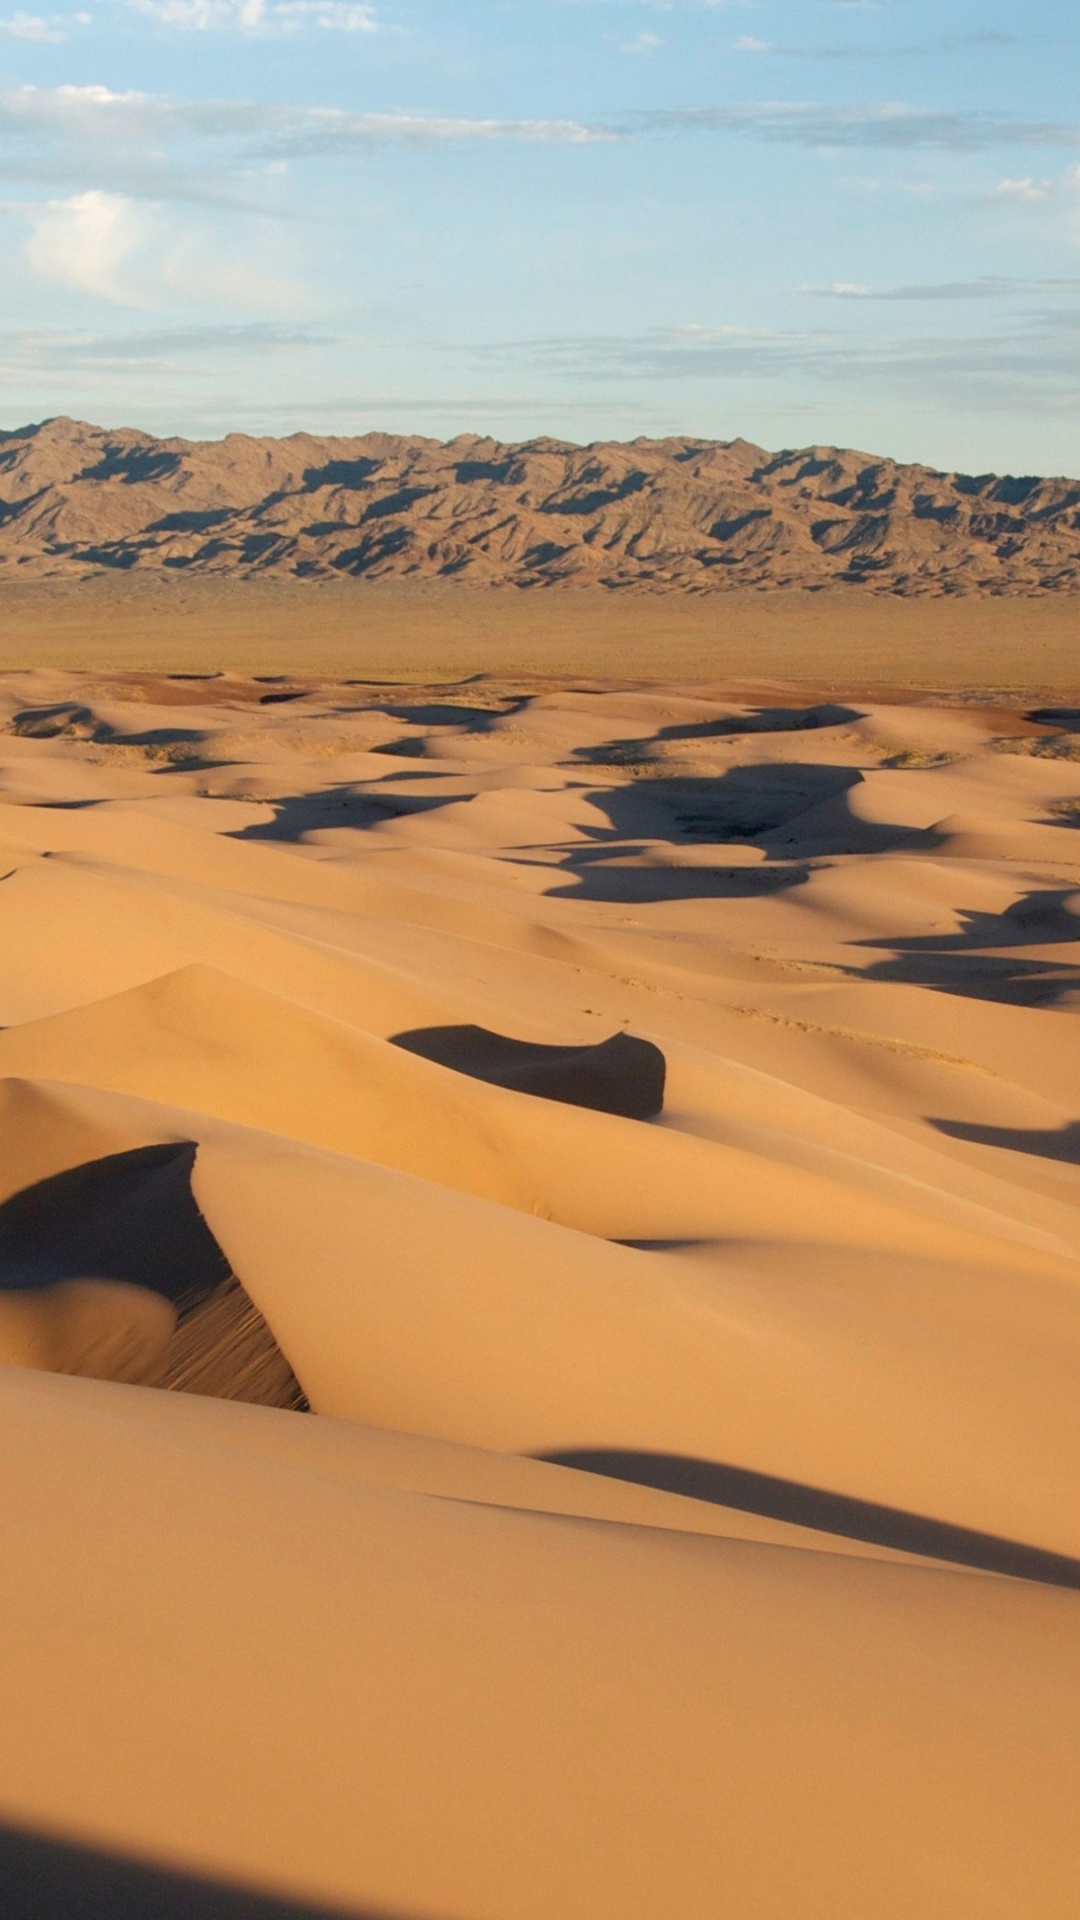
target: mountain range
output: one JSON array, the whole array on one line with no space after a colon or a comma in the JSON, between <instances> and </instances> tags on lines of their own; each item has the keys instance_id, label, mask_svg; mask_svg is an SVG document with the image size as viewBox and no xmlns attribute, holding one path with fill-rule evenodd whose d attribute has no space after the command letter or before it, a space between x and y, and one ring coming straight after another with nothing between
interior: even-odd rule
<instances>
[{"instance_id":1,"label":"mountain range","mask_svg":"<svg viewBox=\"0 0 1080 1920\"><path fill-rule=\"evenodd\" d=\"M682 593L848 586L903 596L978 594L1023 596L1080 591L1080 480L950 473L829 446L769 452L744 440L645 439L580 446L545 437L514 445L466 434L447 442L377 432L350 438L297 434L275 439L232 434L217 442L190 441L57 418L0 434L0 578L72 577L106 570L256 576L457 579L469 584L535 588L567 585Z\"/></svg>"}]
</instances>

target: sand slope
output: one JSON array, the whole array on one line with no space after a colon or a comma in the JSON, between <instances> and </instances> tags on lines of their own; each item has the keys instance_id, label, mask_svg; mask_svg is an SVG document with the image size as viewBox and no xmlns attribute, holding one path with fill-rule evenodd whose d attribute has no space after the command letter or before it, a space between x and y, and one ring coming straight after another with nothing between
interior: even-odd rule
<instances>
[{"instance_id":1,"label":"sand slope","mask_svg":"<svg viewBox=\"0 0 1080 1920\"><path fill-rule=\"evenodd\" d=\"M46 675L8 676L0 689L0 1444L6 1571L0 1603L0 1819L299 1899L428 1920L641 1920L1061 1917L1074 1906L1080 1669L1080 1433L1079 714L714 687L312 687L263 707L259 685ZM610 1036L637 1035L664 1056L663 1111L636 1119L631 1080L656 1057Z\"/></svg>"}]
</instances>

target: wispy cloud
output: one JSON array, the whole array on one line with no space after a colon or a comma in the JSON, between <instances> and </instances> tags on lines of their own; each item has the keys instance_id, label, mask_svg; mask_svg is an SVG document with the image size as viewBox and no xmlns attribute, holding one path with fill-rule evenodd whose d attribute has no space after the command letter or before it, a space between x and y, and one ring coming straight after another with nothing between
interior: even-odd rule
<instances>
[{"instance_id":1,"label":"wispy cloud","mask_svg":"<svg viewBox=\"0 0 1080 1920\"><path fill-rule=\"evenodd\" d=\"M223 100L185 101L133 91L118 92L99 85L0 89L0 134L106 144L121 139L154 141L172 138L199 137L247 142L264 154L339 149L376 144L519 141L578 145L615 137L611 129L572 120L475 118L396 112L350 112L341 108Z\"/></svg>"},{"instance_id":2,"label":"wispy cloud","mask_svg":"<svg viewBox=\"0 0 1080 1920\"><path fill-rule=\"evenodd\" d=\"M663 44L661 38L653 32L646 30L639 33L621 45L621 50L624 54L637 55L648 55L657 51Z\"/></svg>"},{"instance_id":3,"label":"wispy cloud","mask_svg":"<svg viewBox=\"0 0 1080 1920\"><path fill-rule=\"evenodd\" d=\"M828 383L872 382L877 395L912 396L963 408L1055 410L1074 401L1080 373L1080 310L1034 311L1023 324L1008 331L975 335L918 334L871 341L833 330L755 329L732 326L687 325L622 336L563 337L486 346L484 359L520 359L534 370L544 368L578 382L659 380L684 382L777 381L792 375Z\"/></svg>"},{"instance_id":4,"label":"wispy cloud","mask_svg":"<svg viewBox=\"0 0 1080 1920\"><path fill-rule=\"evenodd\" d=\"M125 370L162 371L186 360L313 349L337 344L335 337L309 328L264 322L245 324L173 328L103 333L55 330L15 329L0 331L0 370L58 372Z\"/></svg>"},{"instance_id":5,"label":"wispy cloud","mask_svg":"<svg viewBox=\"0 0 1080 1920\"><path fill-rule=\"evenodd\" d=\"M231 141L250 157L262 160L392 145L428 146L509 142L581 146L660 133L741 135L811 147L976 150L998 147L1080 148L1080 123L1022 121L986 113L916 108L899 103L841 106L809 102L769 102L644 111L616 120L586 122L578 119L473 117L408 112L352 112L342 108L239 100L183 100L98 86L0 88L0 136L97 148L115 154L117 142L143 143L147 150L170 141ZM337 0L281 0L285 5L321 8Z\"/></svg>"},{"instance_id":6,"label":"wispy cloud","mask_svg":"<svg viewBox=\"0 0 1080 1920\"><path fill-rule=\"evenodd\" d=\"M1080 123L1022 120L987 112L917 108L901 103L842 106L810 102L764 102L696 108L655 110L637 115L634 125L657 131L744 134L808 147L922 149L973 151L997 147L1080 148Z\"/></svg>"},{"instance_id":7,"label":"wispy cloud","mask_svg":"<svg viewBox=\"0 0 1080 1920\"><path fill-rule=\"evenodd\" d=\"M736 50L788 59L805 60L857 60L890 61L898 59L926 59L956 52L1017 45L1017 36L1008 33L990 30L977 30L920 44L838 45L796 45L771 43L749 35L740 36L734 43Z\"/></svg>"},{"instance_id":8,"label":"wispy cloud","mask_svg":"<svg viewBox=\"0 0 1080 1920\"><path fill-rule=\"evenodd\" d=\"M0 37L30 43L59 44L67 40L72 26L84 27L90 23L91 16L86 13L44 16L20 10L9 16L0 16Z\"/></svg>"},{"instance_id":9,"label":"wispy cloud","mask_svg":"<svg viewBox=\"0 0 1080 1920\"><path fill-rule=\"evenodd\" d=\"M351 34L376 34L381 30L375 7L366 0L128 0L133 9L167 27L192 32L229 31L255 35L296 32L307 26Z\"/></svg>"},{"instance_id":10,"label":"wispy cloud","mask_svg":"<svg viewBox=\"0 0 1080 1920\"><path fill-rule=\"evenodd\" d=\"M984 276L976 279L938 283L912 284L878 289L855 283L836 282L826 286L804 286L796 290L801 294L837 300L900 302L978 300L1080 291L1080 278L1058 278L1038 279L1002 276Z\"/></svg>"}]
</instances>

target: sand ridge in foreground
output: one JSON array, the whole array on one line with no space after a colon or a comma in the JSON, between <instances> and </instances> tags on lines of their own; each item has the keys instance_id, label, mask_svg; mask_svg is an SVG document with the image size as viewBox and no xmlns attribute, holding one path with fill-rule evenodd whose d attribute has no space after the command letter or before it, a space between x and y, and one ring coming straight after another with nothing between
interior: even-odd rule
<instances>
[{"instance_id":1,"label":"sand ridge in foreground","mask_svg":"<svg viewBox=\"0 0 1080 1920\"><path fill-rule=\"evenodd\" d=\"M1080 1676L1078 1105L1080 712L1065 704L1000 707L700 684L371 687L35 671L0 680L0 1289L0 1460L6 1521L0 1817L80 1842L313 1903L428 1920L653 1920L654 1915L965 1920L1073 1910ZM199 1298L122 1236L152 1174L159 1232L202 1219ZM89 1179L118 1198L94 1232L121 1236L114 1267L56 1224ZM622 1099L618 1074L663 1056L663 1111ZM608 1455L608 1476L550 1462ZM632 1456L659 1484L609 1476ZM668 1492L672 1457L703 1469ZM515 1054L484 1033L560 1052Z\"/></svg>"}]
</instances>

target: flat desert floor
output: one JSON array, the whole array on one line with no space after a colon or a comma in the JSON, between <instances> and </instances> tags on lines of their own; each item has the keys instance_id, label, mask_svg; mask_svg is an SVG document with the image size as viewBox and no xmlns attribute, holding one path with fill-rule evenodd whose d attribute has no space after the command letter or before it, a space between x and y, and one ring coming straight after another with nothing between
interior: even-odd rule
<instances>
[{"instance_id":1,"label":"flat desert floor","mask_svg":"<svg viewBox=\"0 0 1080 1920\"><path fill-rule=\"evenodd\" d=\"M13 1829L240 1888L325 1911L436 1920L1063 1920L1077 1910L1080 1776L1080 721L1061 625L1039 657L1005 649L1007 602L980 654L972 611L966 681L945 647L819 667L647 672L644 653L535 664L455 665L367 656L335 674L293 635L292 657L134 659L136 616L89 672L33 663L27 633L0 684L0 1468L0 1815Z\"/></svg>"}]
</instances>

